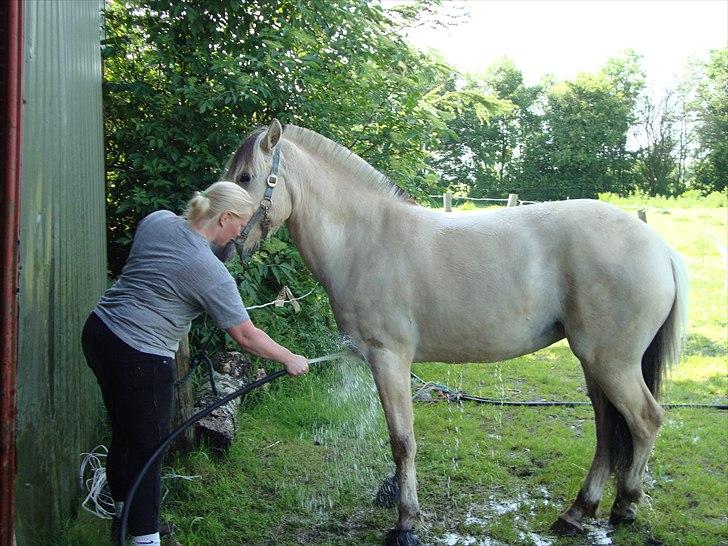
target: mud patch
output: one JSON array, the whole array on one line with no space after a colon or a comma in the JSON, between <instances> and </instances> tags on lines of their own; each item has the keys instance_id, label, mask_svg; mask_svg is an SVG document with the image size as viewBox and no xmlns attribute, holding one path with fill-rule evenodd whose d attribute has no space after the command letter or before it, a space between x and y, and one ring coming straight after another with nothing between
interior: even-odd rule
<instances>
[{"instance_id":1,"label":"mud patch","mask_svg":"<svg viewBox=\"0 0 728 546\"><path fill-rule=\"evenodd\" d=\"M489 529L500 517L510 517L515 535L520 543L529 544L533 546L552 546L558 542L557 537L547 533L538 533L533 531L533 517L546 506L552 505L550 492L544 487L540 487L531 495L520 493L512 499L491 495L485 503L470 506L462 522L452 524L454 531L449 531L439 536L430 537L433 543L449 546L507 546L508 543L489 536ZM587 520L584 524L585 533L571 544L582 546L611 546L614 528L605 521L599 520Z\"/></svg>"}]
</instances>

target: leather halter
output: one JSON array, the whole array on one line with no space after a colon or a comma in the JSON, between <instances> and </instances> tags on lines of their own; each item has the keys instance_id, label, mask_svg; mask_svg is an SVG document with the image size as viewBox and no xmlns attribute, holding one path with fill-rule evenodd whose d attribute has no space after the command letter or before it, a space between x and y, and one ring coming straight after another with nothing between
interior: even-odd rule
<instances>
[{"instance_id":1,"label":"leather halter","mask_svg":"<svg viewBox=\"0 0 728 546\"><path fill-rule=\"evenodd\" d=\"M272 204L272 193L277 184L277 173L280 161L280 148L276 147L273 154L271 170L266 180L266 186L264 194L256 211L251 217L235 241L235 243L241 262L245 262L249 257L251 253L245 253L243 249L247 238L258 223L261 223L261 240L267 237L270 227L270 220L268 216L268 212Z\"/></svg>"}]
</instances>

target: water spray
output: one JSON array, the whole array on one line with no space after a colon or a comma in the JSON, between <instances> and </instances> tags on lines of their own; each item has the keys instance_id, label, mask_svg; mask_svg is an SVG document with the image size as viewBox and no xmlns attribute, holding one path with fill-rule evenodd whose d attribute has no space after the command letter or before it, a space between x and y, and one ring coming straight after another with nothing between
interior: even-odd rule
<instances>
[{"instance_id":1,"label":"water spray","mask_svg":"<svg viewBox=\"0 0 728 546\"><path fill-rule=\"evenodd\" d=\"M194 415L170 433L159 445L144 465L138 472L135 477L125 499L119 526L118 546L124 546L127 529L128 516L134 497L143 478L151 466L165 450L169 444L190 426L232 400L245 395L249 392L261 386L287 374L286 370L280 370L253 382L247 384L226 396L212 403L206 408ZM362 354L353 340L345 338L341 343L350 350L333 353L308 360L308 365L326 362L348 357L353 353L361 358Z\"/></svg>"}]
</instances>

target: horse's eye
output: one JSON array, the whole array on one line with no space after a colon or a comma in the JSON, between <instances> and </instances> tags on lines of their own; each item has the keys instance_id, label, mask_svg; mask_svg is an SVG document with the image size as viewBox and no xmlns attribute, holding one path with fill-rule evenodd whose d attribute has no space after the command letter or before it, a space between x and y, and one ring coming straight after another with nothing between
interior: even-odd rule
<instances>
[{"instance_id":1,"label":"horse's eye","mask_svg":"<svg viewBox=\"0 0 728 546\"><path fill-rule=\"evenodd\" d=\"M251 179L249 174L245 173L244 173L240 175L239 179L239 183L245 184L249 183Z\"/></svg>"}]
</instances>

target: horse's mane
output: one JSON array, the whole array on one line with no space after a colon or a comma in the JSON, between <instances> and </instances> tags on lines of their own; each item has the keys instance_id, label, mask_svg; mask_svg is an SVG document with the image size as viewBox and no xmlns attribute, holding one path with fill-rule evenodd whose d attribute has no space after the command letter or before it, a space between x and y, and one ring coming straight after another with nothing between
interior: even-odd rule
<instances>
[{"instance_id":1,"label":"horse's mane","mask_svg":"<svg viewBox=\"0 0 728 546\"><path fill-rule=\"evenodd\" d=\"M411 200L408 193L389 179L352 151L322 135L311 130L290 124L285 124L283 138L290 141L314 156L315 159L320 159L337 164L344 164L348 170L353 173L353 177L363 185L367 185L383 195L405 201ZM226 167L223 177L228 180L237 181L242 165L252 163L256 158L256 144L259 138L267 128L263 126L252 131L238 148ZM285 162L285 153L283 158Z\"/></svg>"}]
</instances>

